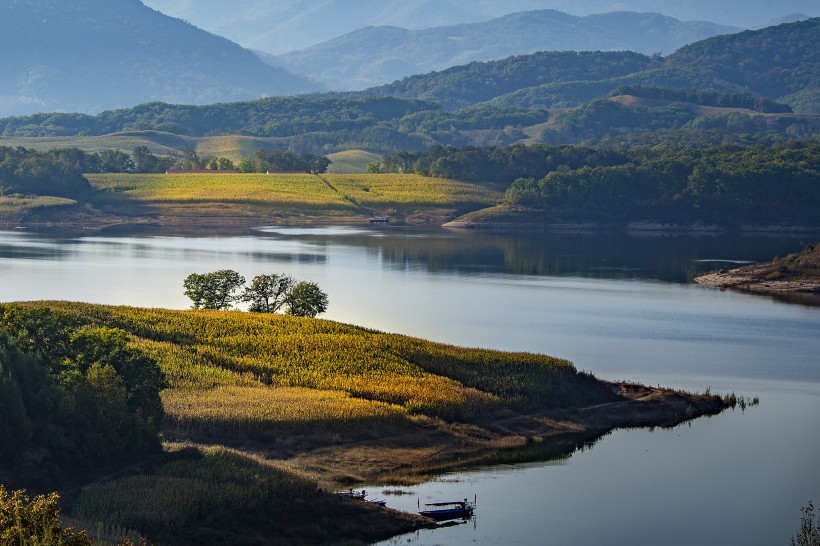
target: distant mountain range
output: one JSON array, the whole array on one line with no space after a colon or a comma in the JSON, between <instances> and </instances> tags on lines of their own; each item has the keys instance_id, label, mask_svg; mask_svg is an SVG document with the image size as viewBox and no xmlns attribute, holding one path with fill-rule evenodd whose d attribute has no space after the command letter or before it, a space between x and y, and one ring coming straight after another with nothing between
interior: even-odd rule
<instances>
[{"instance_id":1,"label":"distant mountain range","mask_svg":"<svg viewBox=\"0 0 820 546\"><path fill-rule=\"evenodd\" d=\"M20 115L46 111L71 111L92 113L157 100L168 102L198 104L231 101L317 90L318 86L304 78L264 63L254 54L236 44L149 8L137 0L83 0L79 2L67 2L63 0L12 0L0 4L0 115Z\"/></svg>"},{"instance_id":2,"label":"distant mountain range","mask_svg":"<svg viewBox=\"0 0 820 546\"><path fill-rule=\"evenodd\" d=\"M111 133L125 133L132 138L148 138L158 143L170 143L169 133L197 139L211 135L237 134L260 139L251 145L324 153L348 149L364 149L377 153L424 149L434 144L457 146L501 145L522 142L570 143L621 138L702 145L730 142L765 143L794 138L816 138L820 130L820 17L805 21L711 38L684 47L665 58L629 52L545 52L488 62L478 62L404 80L360 92L322 94L202 106L184 106L155 103L89 116L78 114L52 114L0 119L0 135L14 137L98 135L112 143Z\"/></svg>"},{"instance_id":3,"label":"distant mountain range","mask_svg":"<svg viewBox=\"0 0 820 546\"><path fill-rule=\"evenodd\" d=\"M306 48L364 27L384 25L412 29L480 22L518 12L547 9L553 9L579 16L615 11L656 12L684 21L708 21L719 24L750 29L793 20L784 18L797 14L820 17L820 3L815 0L781 0L775 1L721 0L508 0L501 2L494 0L233 0L229 3L219 0L145 0L146 4L167 14L187 20L201 28L226 37L246 47L272 54L281 54Z\"/></svg>"},{"instance_id":4,"label":"distant mountain range","mask_svg":"<svg viewBox=\"0 0 820 546\"><path fill-rule=\"evenodd\" d=\"M289 70L302 73L323 82L331 89L361 89L390 82L414 74L421 74L475 61L485 61L540 51L632 51L649 54L671 52L686 44L712 36L736 32L741 29L704 22L681 22L672 18L652 13L617 12L579 17L552 10L538 10L512 14L485 22L414 30L384 26L364 28L312 47L278 57L281 65Z\"/></svg>"}]
</instances>

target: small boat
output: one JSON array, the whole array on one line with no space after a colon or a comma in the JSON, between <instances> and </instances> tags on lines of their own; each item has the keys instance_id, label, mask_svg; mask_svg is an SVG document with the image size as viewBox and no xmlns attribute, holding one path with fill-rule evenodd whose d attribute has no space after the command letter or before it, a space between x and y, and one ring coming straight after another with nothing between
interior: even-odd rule
<instances>
[{"instance_id":1,"label":"small boat","mask_svg":"<svg viewBox=\"0 0 820 546\"><path fill-rule=\"evenodd\" d=\"M475 502L469 502L466 498L462 501L442 502L424 504L428 509L418 511L422 515L438 521L443 521L455 519L467 519L471 517L475 509Z\"/></svg>"},{"instance_id":2,"label":"small boat","mask_svg":"<svg viewBox=\"0 0 820 546\"><path fill-rule=\"evenodd\" d=\"M387 216L374 216L369 218L369 222L372 223L385 223L385 224L389 223L389 217Z\"/></svg>"},{"instance_id":3,"label":"small boat","mask_svg":"<svg viewBox=\"0 0 820 546\"><path fill-rule=\"evenodd\" d=\"M345 499L364 500L366 496L366 490L356 491L352 490L354 489L350 489L346 491L337 491L336 494L339 499Z\"/></svg>"}]
</instances>

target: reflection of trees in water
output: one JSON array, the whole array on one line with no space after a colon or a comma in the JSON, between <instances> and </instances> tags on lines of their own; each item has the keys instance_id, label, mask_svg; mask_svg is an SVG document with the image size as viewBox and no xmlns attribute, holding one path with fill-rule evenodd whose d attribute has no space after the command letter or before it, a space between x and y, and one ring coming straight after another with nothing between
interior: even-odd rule
<instances>
[{"instance_id":1,"label":"reflection of trees in water","mask_svg":"<svg viewBox=\"0 0 820 546\"><path fill-rule=\"evenodd\" d=\"M800 249L806 236L720 235L665 234L636 236L623 233L574 233L516 234L459 233L452 236L443 236L437 232L426 238L387 237L379 238L362 235L333 239L338 243L355 246L365 246L369 254L382 259L386 268L474 274L511 274L540 276L571 275L599 278L648 279L686 283L702 272L724 267L729 268L738 266L731 261L762 261Z\"/></svg>"},{"instance_id":2,"label":"reflection of trees in water","mask_svg":"<svg viewBox=\"0 0 820 546\"><path fill-rule=\"evenodd\" d=\"M716 234L712 233L606 232L491 233L479 231L419 230L402 228L375 231L364 229L349 233L288 235L286 231L266 236L288 241L308 242L326 249L336 245L363 249L370 260L381 260L383 267L398 270L469 274L508 274L542 276L566 275L622 279L649 279L682 283L690 282L697 275L707 271L738 266L734 261L766 261L801 249L806 243L820 239L820 234ZM143 228L138 234L157 235L228 237L249 235L248 228L227 226L219 228ZM279 262L322 263L327 259L323 252L295 254L275 251L261 254L256 258ZM134 235L133 230L126 233L108 230L107 235ZM0 245L0 254L6 248Z\"/></svg>"},{"instance_id":3,"label":"reflection of trees in water","mask_svg":"<svg viewBox=\"0 0 820 546\"><path fill-rule=\"evenodd\" d=\"M598 430L579 433L566 433L548 437L542 440L534 441L528 441L523 447L500 449L487 452L485 457L475 461L472 466L484 466L504 464L511 464L534 463L538 466L565 464L576 452L583 452L592 448L604 438L611 434L611 430L602 431Z\"/></svg>"}]
</instances>

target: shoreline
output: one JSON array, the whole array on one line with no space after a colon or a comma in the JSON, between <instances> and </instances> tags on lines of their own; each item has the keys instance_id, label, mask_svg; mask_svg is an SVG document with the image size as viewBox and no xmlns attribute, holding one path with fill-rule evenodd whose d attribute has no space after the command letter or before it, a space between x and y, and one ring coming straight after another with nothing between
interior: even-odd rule
<instances>
[{"instance_id":1,"label":"shoreline","mask_svg":"<svg viewBox=\"0 0 820 546\"><path fill-rule=\"evenodd\" d=\"M366 484L373 485L411 485L423 482L436 475L478 466L489 466L509 462L545 459L573 453L577 446L597 439L617 428L673 427L702 416L715 415L731 406L720 397L623 382L604 382L622 397L622 401L528 414L509 413L470 423L442 423L436 428L425 427L414 432L334 445L323 445L289 456L266 455L277 467L311 477L326 488L339 489Z\"/></svg>"},{"instance_id":2,"label":"shoreline","mask_svg":"<svg viewBox=\"0 0 820 546\"><path fill-rule=\"evenodd\" d=\"M802 252L791 254L785 258L743 266L729 270L722 269L718 271L699 276L693 279L699 284L724 290L728 289L740 292L765 295L820 307L820 277L817 264L818 256L818 245L809 245Z\"/></svg>"}]
</instances>

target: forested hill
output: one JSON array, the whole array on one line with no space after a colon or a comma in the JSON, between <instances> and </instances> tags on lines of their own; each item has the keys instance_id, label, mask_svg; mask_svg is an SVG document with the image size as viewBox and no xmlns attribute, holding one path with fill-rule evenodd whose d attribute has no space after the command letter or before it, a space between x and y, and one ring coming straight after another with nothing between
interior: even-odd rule
<instances>
[{"instance_id":1,"label":"forested hill","mask_svg":"<svg viewBox=\"0 0 820 546\"><path fill-rule=\"evenodd\" d=\"M177 105L155 102L140 105L132 108L106 111L94 116L72 113L53 113L0 119L0 135L50 136L99 135L125 131L151 130L193 136L212 134L241 134L261 136L282 137L318 131L349 130L363 129L381 121L390 120L421 111L438 110L435 103L386 97L370 98L330 98L319 96L273 97L251 101L205 105Z\"/></svg>"},{"instance_id":2,"label":"forested hill","mask_svg":"<svg viewBox=\"0 0 820 546\"><path fill-rule=\"evenodd\" d=\"M160 131L193 137L234 134L278 139L265 146L288 147L298 152L325 153L348 149L363 149L378 153L423 149L437 143L450 146L511 144L517 142L573 143L594 139L645 137L661 131L695 130L682 139L677 135L671 140L683 144L737 142L740 134L752 135L743 141L763 143L820 135L818 43L819 18L711 39L686 47L667 58L624 52L540 53L484 63L475 63L438 73L414 77L361 93L337 93L196 106L150 103L127 109L107 111L95 116L59 113L0 119L0 136L15 137L99 135L128 131Z\"/></svg>"},{"instance_id":3,"label":"forested hill","mask_svg":"<svg viewBox=\"0 0 820 546\"><path fill-rule=\"evenodd\" d=\"M67 2L63 0L17 0L0 3L0 115L19 115L47 111L76 111L90 113L157 100L179 103L206 103L241 100L315 90L317 86L282 69L265 64L256 55L232 42L150 9L137 0L83 0L79 2Z\"/></svg>"},{"instance_id":4,"label":"forested hill","mask_svg":"<svg viewBox=\"0 0 820 546\"><path fill-rule=\"evenodd\" d=\"M651 63L653 59L640 53L626 52L570 52L542 52L486 62L475 62L424 75L408 77L390 84L368 89L351 96L391 96L427 100L439 103L446 109L462 108L522 89L541 85L568 82L591 81L621 77L645 70Z\"/></svg>"},{"instance_id":5,"label":"forested hill","mask_svg":"<svg viewBox=\"0 0 820 546\"><path fill-rule=\"evenodd\" d=\"M816 98L820 85L820 17L727 36L720 36L694 43L683 47L665 59L664 66L670 69L685 70L697 73L702 77L713 81L718 85L723 83L770 98L789 97L796 94L814 93Z\"/></svg>"},{"instance_id":6,"label":"forested hill","mask_svg":"<svg viewBox=\"0 0 820 546\"><path fill-rule=\"evenodd\" d=\"M785 102L798 111L819 112L818 90L820 83L820 17L804 21L711 38L685 46L666 58L645 56L626 52L602 53L539 53L483 63L479 62L427 74L408 77L396 82L361 92L365 96L386 95L433 100L446 107L462 107L491 99L496 106L524 108L574 107L596 98L605 96L623 85L630 84L673 89L683 88L734 93L748 93Z\"/></svg>"},{"instance_id":7,"label":"forested hill","mask_svg":"<svg viewBox=\"0 0 820 546\"><path fill-rule=\"evenodd\" d=\"M484 61L541 51L634 51L651 54L657 52L668 53L685 44L708 37L741 30L700 21L683 22L654 13L616 12L580 17L553 10L537 10L510 14L485 22L413 30L392 26L367 27L300 51L295 51L279 57L283 66L293 71L298 71L326 84L331 89L362 89L411 75L439 70L473 61Z\"/></svg>"}]
</instances>

